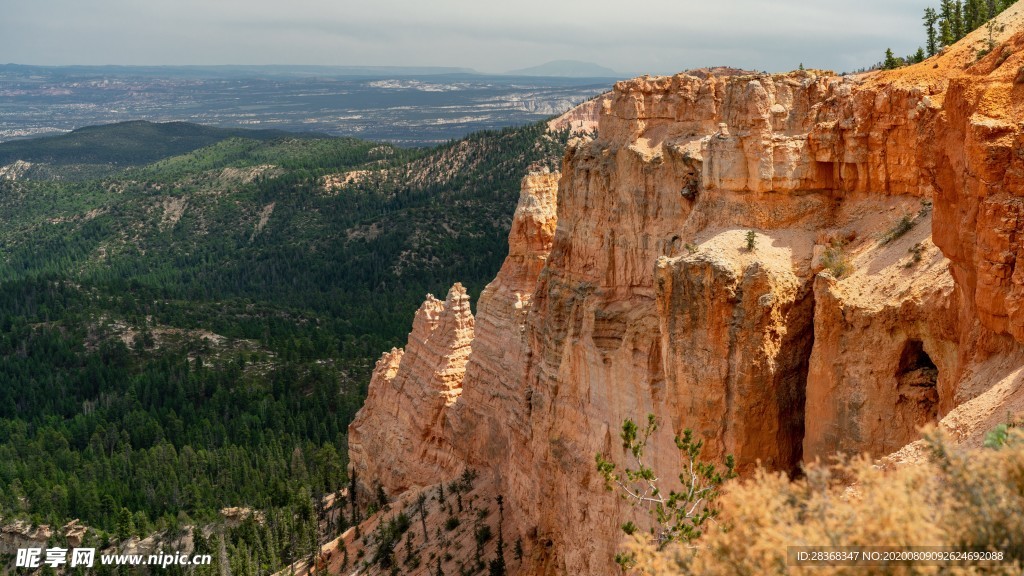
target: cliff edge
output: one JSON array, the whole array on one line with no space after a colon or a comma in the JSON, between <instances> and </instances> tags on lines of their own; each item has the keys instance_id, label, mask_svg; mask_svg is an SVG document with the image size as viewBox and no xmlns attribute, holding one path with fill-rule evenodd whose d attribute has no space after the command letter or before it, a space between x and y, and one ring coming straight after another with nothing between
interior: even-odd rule
<instances>
[{"instance_id":1,"label":"cliff edge","mask_svg":"<svg viewBox=\"0 0 1024 576\"><path fill-rule=\"evenodd\" d=\"M978 58L978 31L942 54L905 69L849 77L809 70L775 75L726 70L624 81L595 103L597 134L572 140L561 173L528 175L510 236L510 256L483 294L474 319L460 285L442 303L428 296L405 349L385 353L374 374L366 404L350 429L352 464L365 487L379 482L390 496L409 496L476 469L489 497L504 496L504 537L522 539L523 559L509 571L524 574L610 574L622 523L631 509L605 490L592 460L597 451L624 458L617 433L622 420L654 413L664 424L650 452L655 470L675 471L680 464L671 436L690 427L705 441L710 457L735 454L742 473L759 466L792 472L806 461L844 451L913 462L919 426L938 422L963 443L978 443L987 430L1024 406L1024 207L1024 3L998 17L1003 26L990 53ZM433 572L433 563L410 573Z\"/></svg>"}]
</instances>

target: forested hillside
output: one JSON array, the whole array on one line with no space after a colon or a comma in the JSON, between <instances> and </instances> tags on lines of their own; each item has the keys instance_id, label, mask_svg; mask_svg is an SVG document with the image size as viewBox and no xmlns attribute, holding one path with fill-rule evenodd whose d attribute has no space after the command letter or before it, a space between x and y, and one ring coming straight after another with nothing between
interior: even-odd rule
<instances>
[{"instance_id":1,"label":"forested hillside","mask_svg":"<svg viewBox=\"0 0 1024 576\"><path fill-rule=\"evenodd\" d=\"M540 124L471 136L433 149L408 149L349 139L226 139L206 147L97 179L55 179L62 167L49 164L45 178L0 178L0 516L57 524L76 518L120 538L212 519L223 506L252 506L286 522L291 537L246 553L248 561L268 569L305 554L314 546L312 502L346 484L346 427L363 400L371 364L381 350L403 343L414 311L428 291L441 295L453 281L462 281L475 296L500 266L521 177L532 167L557 166L567 135L552 135ZM156 141L153 148L170 149L168 142Z\"/></svg>"},{"instance_id":2,"label":"forested hillside","mask_svg":"<svg viewBox=\"0 0 1024 576\"><path fill-rule=\"evenodd\" d=\"M231 138L243 138L251 140L268 141L286 138L314 138L318 135L294 134L278 130L253 130L211 127L183 122L156 123L145 121L128 121L114 124L84 127L65 134L0 143L0 166L19 161L27 162L36 166L28 173L35 178L74 179L109 176L127 167L139 166L192 151Z\"/></svg>"}]
</instances>

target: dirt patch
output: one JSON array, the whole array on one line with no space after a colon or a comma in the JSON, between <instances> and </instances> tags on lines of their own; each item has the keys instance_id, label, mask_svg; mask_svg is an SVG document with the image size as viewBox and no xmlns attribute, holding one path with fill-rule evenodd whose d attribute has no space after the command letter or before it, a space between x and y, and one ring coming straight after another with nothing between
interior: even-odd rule
<instances>
[{"instance_id":1,"label":"dirt patch","mask_svg":"<svg viewBox=\"0 0 1024 576\"><path fill-rule=\"evenodd\" d=\"M247 184L251 183L259 177L264 175L271 176L276 176L283 172L274 165L268 164L244 168L236 168L232 167L224 168L219 175L222 180Z\"/></svg>"},{"instance_id":2,"label":"dirt patch","mask_svg":"<svg viewBox=\"0 0 1024 576\"><path fill-rule=\"evenodd\" d=\"M262 232L269 220L269 219L273 212L276 202L271 202L262 209L259 219L250 238L250 243Z\"/></svg>"},{"instance_id":3,"label":"dirt patch","mask_svg":"<svg viewBox=\"0 0 1024 576\"><path fill-rule=\"evenodd\" d=\"M349 240L364 239L368 241L373 240L378 237L383 233L383 226L376 222L369 225L360 225L346 230L346 235Z\"/></svg>"},{"instance_id":4,"label":"dirt patch","mask_svg":"<svg viewBox=\"0 0 1024 576\"><path fill-rule=\"evenodd\" d=\"M183 215L187 207L188 203L187 199L183 197L166 198L161 204L163 212L160 225L161 230L172 229L179 221Z\"/></svg>"},{"instance_id":5,"label":"dirt patch","mask_svg":"<svg viewBox=\"0 0 1024 576\"><path fill-rule=\"evenodd\" d=\"M375 172L379 172L383 175L387 175L385 171L359 170L356 170L344 173L326 175L322 177L321 182L323 192L328 195L335 195L343 188L351 184L362 182Z\"/></svg>"}]
</instances>

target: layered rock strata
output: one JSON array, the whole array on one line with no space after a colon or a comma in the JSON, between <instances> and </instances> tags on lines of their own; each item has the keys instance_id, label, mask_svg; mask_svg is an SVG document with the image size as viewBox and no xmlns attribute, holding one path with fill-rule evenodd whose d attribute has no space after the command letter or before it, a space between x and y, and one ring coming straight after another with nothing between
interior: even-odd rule
<instances>
[{"instance_id":1,"label":"layered rock strata","mask_svg":"<svg viewBox=\"0 0 1024 576\"><path fill-rule=\"evenodd\" d=\"M525 534L527 557L516 569L527 574L611 574L621 524L633 511L604 490L593 463L597 451L626 463L617 435L623 419L655 414L663 424L648 450L653 467L669 478L682 464L671 437L693 428L713 460L734 453L744 473L757 465L793 471L801 462L839 452L885 455L916 439L919 425L940 422L966 442L975 441L999 413L1023 405L1024 269L1017 265L1024 247L1024 86L1014 79L1024 64L1024 35L1008 25L990 54L978 60L975 35L938 57L901 71L853 77L806 71L775 75L719 70L621 82L600 101L597 137L572 140L556 188L553 174L528 177L510 237L510 257L480 298L475 329L460 289L443 304L427 298L405 351L386 354L376 369L366 405L350 430L352 461L363 482L381 482L390 494L447 480L472 467L506 499L509 533ZM1023 5L1003 14L1011 24L1022 17Z\"/></svg>"},{"instance_id":2,"label":"layered rock strata","mask_svg":"<svg viewBox=\"0 0 1024 576\"><path fill-rule=\"evenodd\" d=\"M403 350L393 349L379 360L372 375L366 403L381 409L361 410L349 429L349 453L358 478L385 487L389 493L401 493L411 488L430 484L459 470L459 464L453 460L449 447L449 428L446 423L448 409L458 400L474 333L474 320L465 289L459 284L454 284L443 302L430 295L416 313L407 347Z\"/></svg>"}]
</instances>

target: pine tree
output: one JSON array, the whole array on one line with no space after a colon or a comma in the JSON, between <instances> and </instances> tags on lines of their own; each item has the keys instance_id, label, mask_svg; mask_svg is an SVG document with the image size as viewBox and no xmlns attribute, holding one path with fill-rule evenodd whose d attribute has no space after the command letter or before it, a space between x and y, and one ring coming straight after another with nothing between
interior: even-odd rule
<instances>
[{"instance_id":1,"label":"pine tree","mask_svg":"<svg viewBox=\"0 0 1024 576\"><path fill-rule=\"evenodd\" d=\"M898 68L902 65L902 61L896 57L891 49L887 49L885 53L885 58L883 64L883 68L887 70L892 70ZM753 250L754 243L756 242L756 236L753 236L753 231L748 232L747 240L748 250Z\"/></svg>"},{"instance_id":2,"label":"pine tree","mask_svg":"<svg viewBox=\"0 0 1024 576\"><path fill-rule=\"evenodd\" d=\"M954 8L952 0L941 0L939 12L939 36L941 47L951 46L956 40L955 35L955 29L953 19Z\"/></svg>"},{"instance_id":3,"label":"pine tree","mask_svg":"<svg viewBox=\"0 0 1024 576\"><path fill-rule=\"evenodd\" d=\"M652 542L661 550L672 541L688 543L700 537L703 532L703 525L710 519L717 517L721 510L717 503L723 483L735 476L735 459L730 454L725 457L725 471L720 471L714 465L699 459L705 441L696 439L691 429L684 429L682 436L675 436L675 443L684 459L683 470L679 477L684 487L681 492L671 491L666 495L656 483L659 475L644 462L648 442L659 426L658 419L649 413L646 426L641 427L629 419L624 421L621 434L624 448L638 467L617 471L617 466L602 453L596 455L595 460L599 474L604 477L606 489L610 491L618 487L633 505L648 508L656 525L651 531ZM638 530L634 523L629 522L622 526L624 532L631 534ZM622 556L616 561L628 562L628 556Z\"/></svg>"},{"instance_id":4,"label":"pine tree","mask_svg":"<svg viewBox=\"0 0 1024 576\"><path fill-rule=\"evenodd\" d=\"M928 56L934 56L938 51L938 39L936 29L936 24L938 20L938 13L931 7L925 9L924 18L923 17L927 38L927 50Z\"/></svg>"},{"instance_id":5,"label":"pine tree","mask_svg":"<svg viewBox=\"0 0 1024 576\"><path fill-rule=\"evenodd\" d=\"M496 558L489 563L489 576L505 576L506 572L506 566L504 556L503 527L503 496L499 494L497 497L497 503L499 511L498 536L496 548Z\"/></svg>"},{"instance_id":6,"label":"pine tree","mask_svg":"<svg viewBox=\"0 0 1024 576\"><path fill-rule=\"evenodd\" d=\"M340 535L344 533L349 527L349 523L343 509L339 507L336 513L336 535Z\"/></svg>"},{"instance_id":7,"label":"pine tree","mask_svg":"<svg viewBox=\"0 0 1024 576\"><path fill-rule=\"evenodd\" d=\"M276 571L280 565L279 554L279 549L277 535L272 523L274 517L269 514L263 526L265 546L267 553L266 562L271 572Z\"/></svg>"},{"instance_id":8,"label":"pine tree","mask_svg":"<svg viewBox=\"0 0 1024 576\"><path fill-rule=\"evenodd\" d=\"M504 546L502 537L500 531L499 532L495 559L490 562L489 567L489 576L506 576L506 566L504 558Z\"/></svg>"},{"instance_id":9,"label":"pine tree","mask_svg":"<svg viewBox=\"0 0 1024 576\"><path fill-rule=\"evenodd\" d=\"M964 28L963 9L962 0L956 0L953 4L952 21L952 25L954 37L957 41L963 38L967 34Z\"/></svg>"},{"instance_id":10,"label":"pine tree","mask_svg":"<svg viewBox=\"0 0 1024 576\"><path fill-rule=\"evenodd\" d=\"M118 539L122 544L130 538L135 533L135 526L131 512L126 508L121 508L118 514L117 523L117 535Z\"/></svg>"},{"instance_id":11,"label":"pine tree","mask_svg":"<svg viewBox=\"0 0 1024 576\"><path fill-rule=\"evenodd\" d=\"M429 543L429 537L426 524L426 513L425 508L426 498L426 494L421 492L417 499L417 505L421 520L421 523L424 535L424 541Z\"/></svg>"},{"instance_id":12,"label":"pine tree","mask_svg":"<svg viewBox=\"0 0 1024 576\"><path fill-rule=\"evenodd\" d=\"M996 24L994 20L990 20L986 26L988 34L987 44L987 48L986 52L990 52L995 49L996 45L995 38L995 32Z\"/></svg>"},{"instance_id":13,"label":"pine tree","mask_svg":"<svg viewBox=\"0 0 1024 576\"><path fill-rule=\"evenodd\" d=\"M321 553L322 547L319 540L319 534L318 523L314 517L312 520L314 526L307 528L309 540L309 566L316 566L316 563Z\"/></svg>"},{"instance_id":14,"label":"pine tree","mask_svg":"<svg viewBox=\"0 0 1024 576\"><path fill-rule=\"evenodd\" d=\"M997 0L985 0L985 19L988 20L994 17L997 13Z\"/></svg>"},{"instance_id":15,"label":"pine tree","mask_svg":"<svg viewBox=\"0 0 1024 576\"><path fill-rule=\"evenodd\" d=\"M983 24L985 20L982 11L981 0L966 0L964 6L964 26L966 31L969 32L974 30Z\"/></svg>"},{"instance_id":16,"label":"pine tree","mask_svg":"<svg viewBox=\"0 0 1024 576\"><path fill-rule=\"evenodd\" d=\"M952 30L950 21L940 17L939 24L939 35L940 43L943 48L952 45L955 41Z\"/></svg>"},{"instance_id":17,"label":"pine tree","mask_svg":"<svg viewBox=\"0 0 1024 576\"><path fill-rule=\"evenodd\" d=\"M356 471L353 467L351 471L349 481L349 491L348 496L351 509L351 523L357 525L359 520L358 516L357 501L357 488Z\"/></svg>"}]
</instances>

